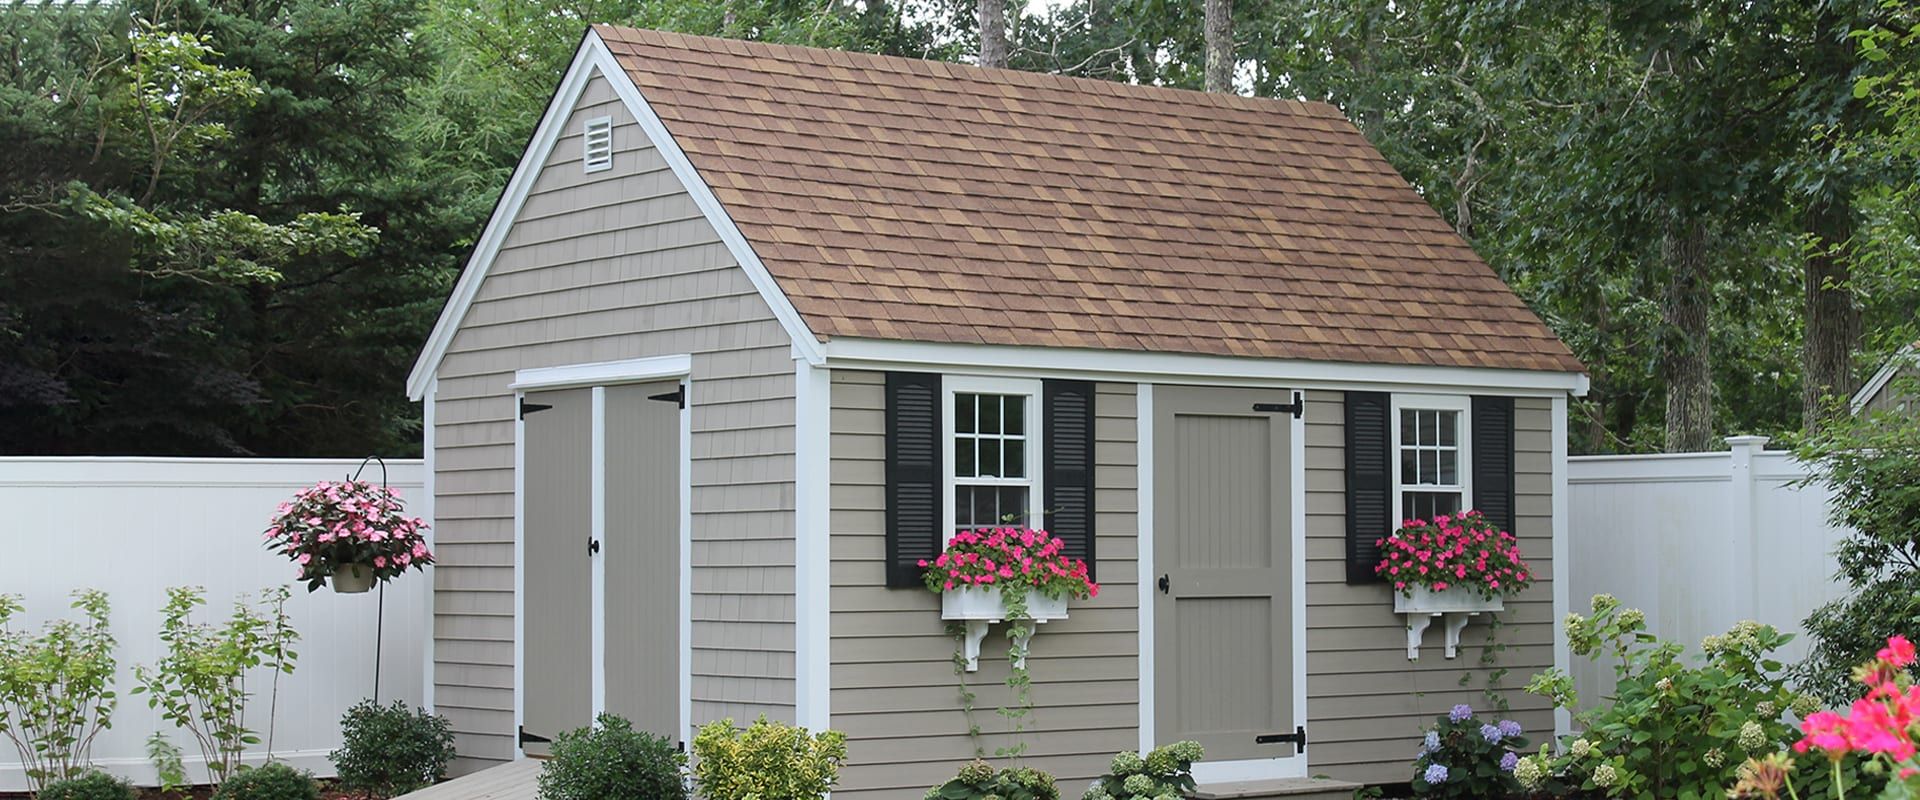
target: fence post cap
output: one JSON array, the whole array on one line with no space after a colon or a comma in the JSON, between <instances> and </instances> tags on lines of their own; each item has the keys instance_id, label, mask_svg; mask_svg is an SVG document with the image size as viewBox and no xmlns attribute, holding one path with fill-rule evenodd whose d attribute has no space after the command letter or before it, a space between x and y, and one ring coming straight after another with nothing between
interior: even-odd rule
<instances>
[{"instance_id":1,"label":"fence post cap","mask_svg":"<svg viewBox=\"0 0 1920 800\"><path fill-rule=\"evenodd\" d=\"M1724 439L1730 446L1737 448L1763 449L1770 440L1770 436L1760 435L1741 435L1739 436L1729 436Z\"/></svg>"}]
</instances>

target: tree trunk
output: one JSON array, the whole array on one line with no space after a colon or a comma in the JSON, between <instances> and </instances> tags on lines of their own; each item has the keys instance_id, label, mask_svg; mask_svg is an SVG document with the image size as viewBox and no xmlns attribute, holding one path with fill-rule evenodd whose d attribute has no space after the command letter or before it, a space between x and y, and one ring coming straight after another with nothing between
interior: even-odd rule
<instances>
[{"instance_id":1,"label":"tree trunk","mask_svg":"<svg viewBox=\"0 0 1920 800\"><path fill-rule=\"evenodd\" d=\"M1006 0L978 0L978 27L980 46L978 64L983 67L1006 68L1009 62L1009 46L1006 28Z\"/></svg>"},{"instance_id":2,"label":"tree trunk","mask_svg":"<svg viewBox=\"0 0 1920 800\"><path fill-rule=\"evenodd\" d=\"M1233 76L1235 64L1232 25L1232 0L1204 0L1205 74L1205 91L1227 93L1233 92Z\"/></svg>"},{"instance_id":3,"label":"tree trunk","mask_svg":"<svg viewBox=\"0 0 1920 800\"><path fill-rule=\"evenodd\" d=\"M1827 417L1829 397L1848 397L1856 387L1852 361L1861 333L1861 321L1850 286L1851 255L1850 248L1855 226L1851 197L1839 193L1833 199L1818 203L1807 212L1806 231L1814 240L1804 268L1805 327L1803 345L1803 425L1808 432L1818 430Z\"/></svg>"},{"instance_id":4,"label":"tree trunk","mask_svg":"<svg viewBox=\"0 0 1920 800\"><path fill-rule=\"evenodd\" d=\"M1670 273L1663 305L1664 332L1661 350L1661 372L1666 385L1666 421L1665 450L1669 452L1698 452L1713 449L1713 405L1709 335L1710 277L1708 270L1706 223L1694 218L1669 222L1662 241L1662 255Z\"/></svg>"}]
</instances>

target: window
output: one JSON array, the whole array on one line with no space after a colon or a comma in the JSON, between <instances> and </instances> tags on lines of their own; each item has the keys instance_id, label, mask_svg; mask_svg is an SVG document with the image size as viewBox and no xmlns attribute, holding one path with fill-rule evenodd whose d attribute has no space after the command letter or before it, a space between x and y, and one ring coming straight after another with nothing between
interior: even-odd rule
<instances>
[{"instance_id":1,"label":"window","mask_svg":"<svg viewBox=\"0 0 1920 800\"><path fill-rule=\"evenodd\" d=\"M584 127L583 150L584 171L589 173L607 170L612 167L612 122L610 117L600 117L587 120Z\"/></svg>"},{"instance_id":2,"label":"window","mask_svg":"<svg viewBox=\"0 0 1920 800\"><path fill-rule=\"evenodd\" d=\"M1393 449L1397 463L1394 485L1396 506L1403 520L1414 519L1428 520L1437 515L1454 513L1471 506L1468 434L1469 400L1465 397L1396 394L1393 398Z\"/></svg>"},{"instance_id":3,"label":"window","mask_svg":"<svg viewBox=\"0 0 1920 800\"><path fill-rule=\"evenodd\" d=\"M1037 498L1042 498L1038 464L1040 383L1036 381L1000 380L954 377L945 381L945 413L950 445L946 452L947 506L944 512L947 532L1004 525L1039 527Z\"/></svg>"}]
</instances>

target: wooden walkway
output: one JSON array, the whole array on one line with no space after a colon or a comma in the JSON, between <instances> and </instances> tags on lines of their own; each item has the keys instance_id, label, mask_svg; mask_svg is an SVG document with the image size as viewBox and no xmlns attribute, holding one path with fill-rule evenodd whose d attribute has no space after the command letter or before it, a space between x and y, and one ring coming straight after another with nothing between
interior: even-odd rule
<instances>
[{"instance_id":1,"label":"wooden walkway","mask_svg":"<svg viewBox=\"0 0 1920 800\"><path fill-rule=\"evenodd\" d=\"M537 793L537 778L544 762L529 758L493 767L402 796L395 800L535 800Z\"/></svg>"}]
</instances>

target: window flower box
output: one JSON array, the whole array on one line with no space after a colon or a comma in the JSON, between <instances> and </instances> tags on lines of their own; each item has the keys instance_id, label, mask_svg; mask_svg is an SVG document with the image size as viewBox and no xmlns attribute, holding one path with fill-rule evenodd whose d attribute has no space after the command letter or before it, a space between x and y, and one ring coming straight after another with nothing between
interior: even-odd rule
<instances>
[{"instance_id":1,"label":"window flower box","mask_svg":"<svg viewBox=\"0 0 1920 800\"><path fill-rule=\"evenodd\" d=\"M999 588L967 587L941 592L942 618L949 621L969 621L980 620L992 623L1003 622L1006 613ZM1066 597L1051 598L1036 590L1026 592L1025 602L1031 619L1037 622L1068 618Z\"/></svg>"},{"instance_id":2,"label":"window flower box","mask_svg":"<svg viewBox=\"0 0 1920 800\"><path fill-rule=\"evenodd\" d=\"M1378 541L1384 555L1374 570L1394 588L1394 612L1405 616L1408 639L1408 660L1417 660L1424 633L1436 617L1445 621L1445 658L1456 658L1460 633L1474 616L1504 611L1504 598L1525 589L1533 580L1531 569L1522 558L1515 536L1490 524L1478 511L1465 510L1456 514L1435 516L1432 521L1410 520L1389 536Z\"/></svg>"},{"instance_id":3,"label":"window flower box","mask_svg":"<svg viewBox=\"0 0 1920 800\"><path fill-rule=\"evenodd\" d=\"M943 552L934 559L919 562L928 589L942 596L942 619L964 623L963 654L967 671L977 671L980 646L992 624L1002 622L1019 609L1031 623L1014 639L1015 669L1024 669L1024 654L1038 624L1066 617L1069 598L1088 599L1098 596L1099 586L1088 579L1087 564L1062 554L1063 543L1041 530L1003 528L962 531L949 540Z\"/></svg>"},{"instance_id":4,"label":"window flower box","mask_svg":"<svg viewBox=\"0 0 1920 800\"><path fill-rule=\"evenodd\" d=\"M1411 594L1399 593L1395 594L1395 612L1405 614L1425 614L1436 615L1452 613L1475 614L1504 611L1504 597L1497 596L1488 598L1467 587L1453 587L1437 591L1425 586L1416 586L1411 588Z\"/></svg>"}]
</instances>

